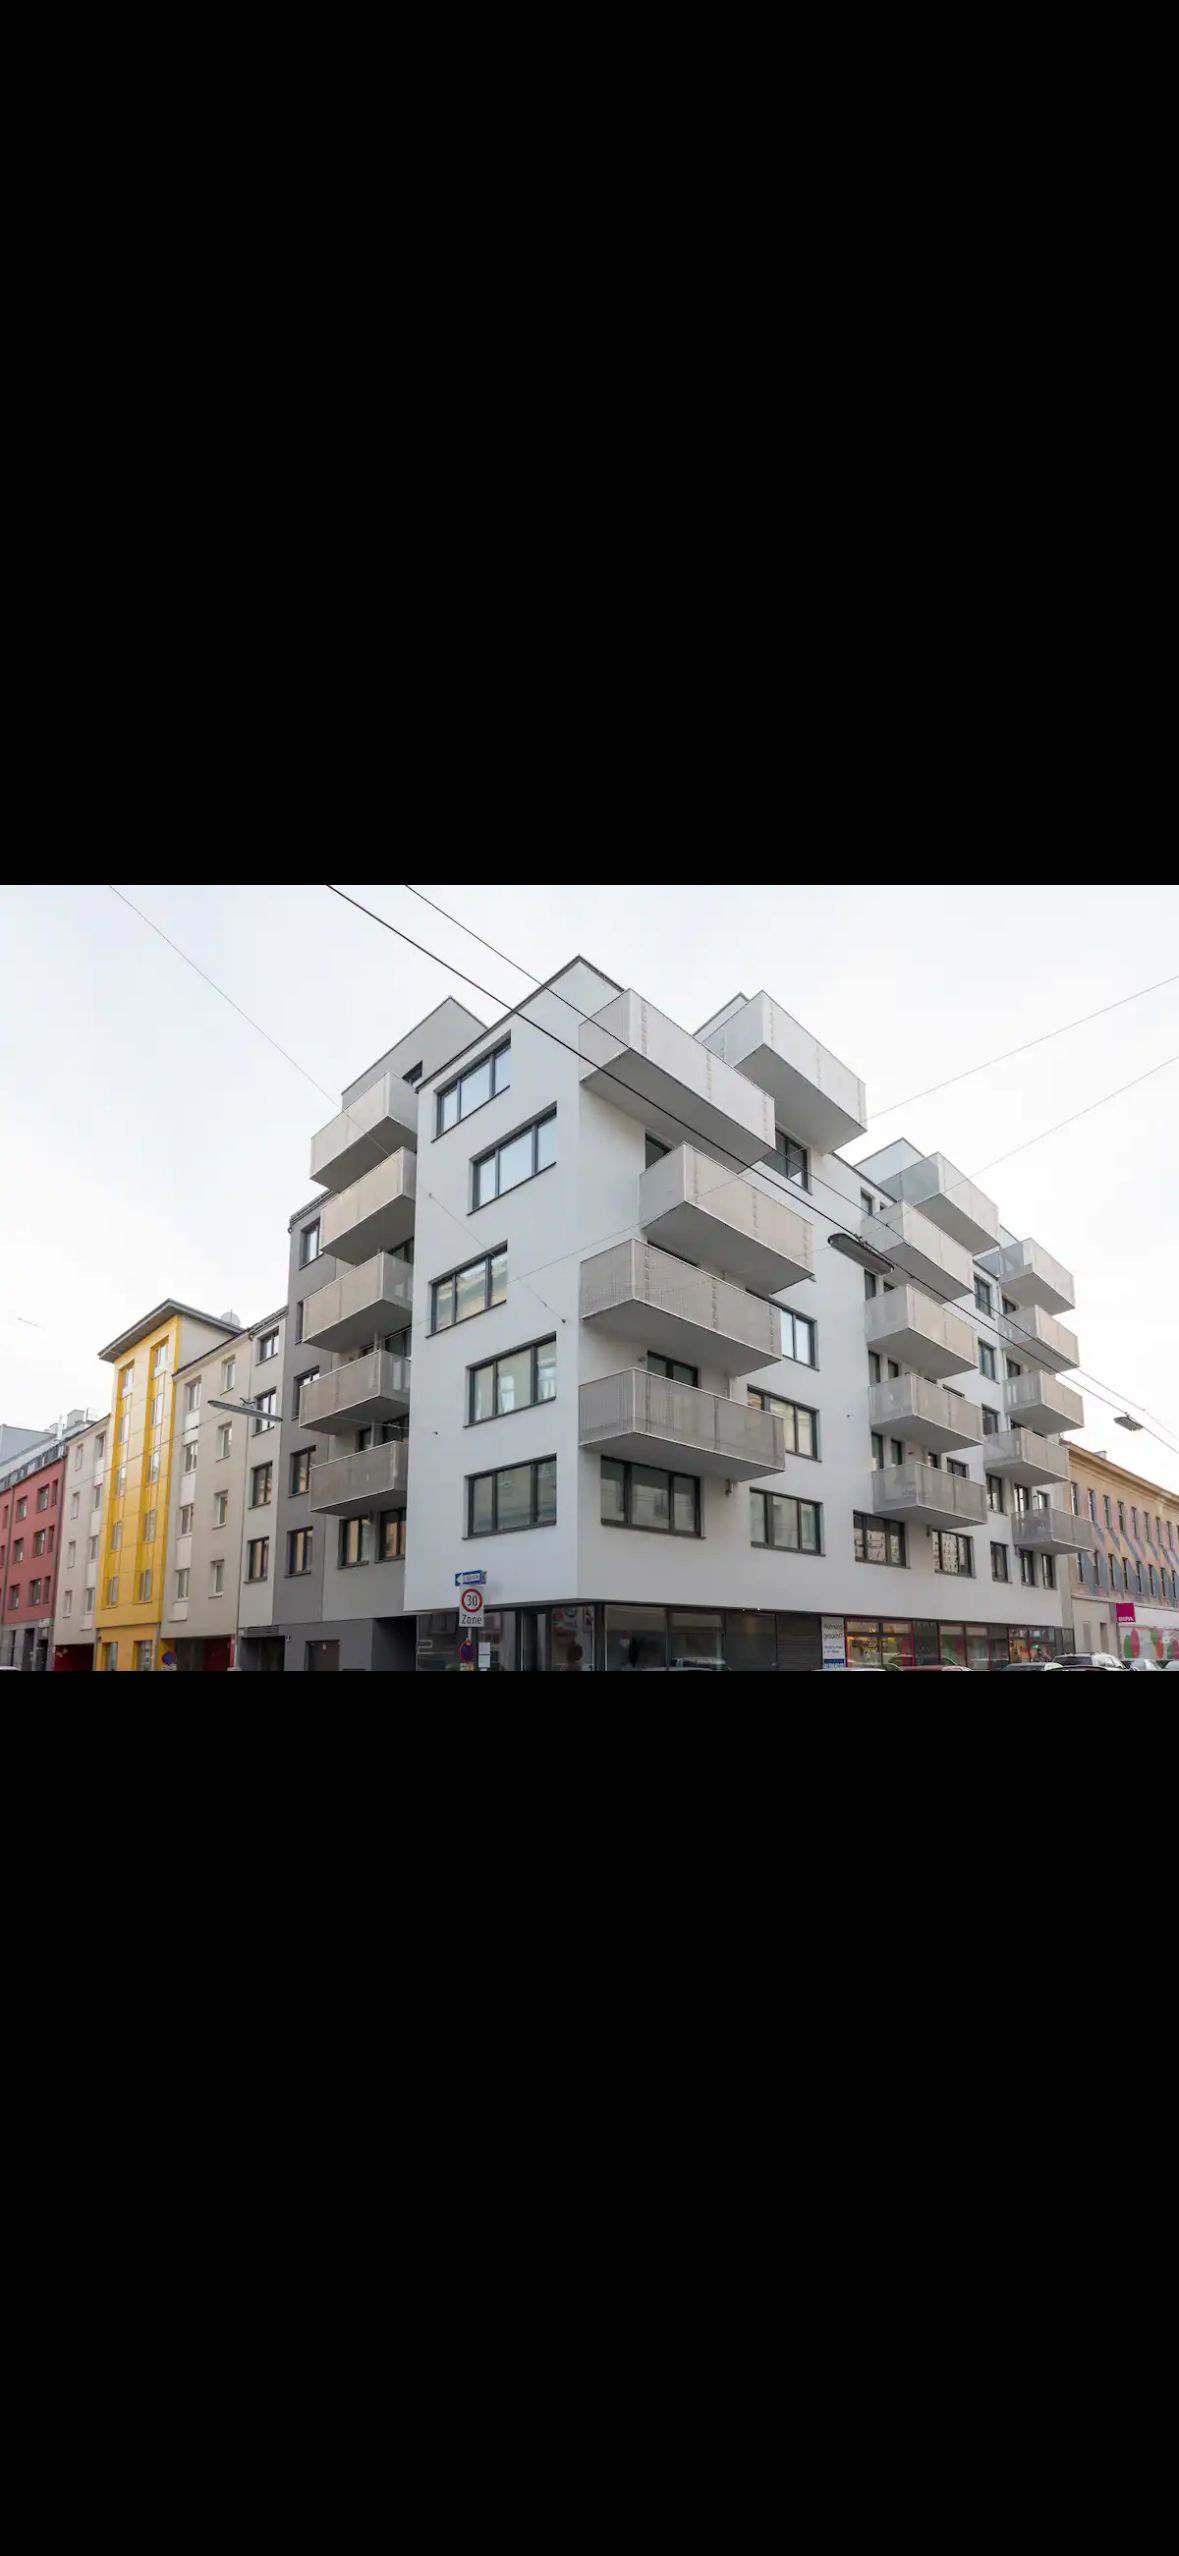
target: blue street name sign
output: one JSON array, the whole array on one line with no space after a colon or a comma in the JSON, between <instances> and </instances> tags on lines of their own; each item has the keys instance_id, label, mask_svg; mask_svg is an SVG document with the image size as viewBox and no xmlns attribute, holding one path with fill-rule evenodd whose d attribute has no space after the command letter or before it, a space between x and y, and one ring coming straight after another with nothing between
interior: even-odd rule
<instances>
[{"instance_id":1,"label":"blue street name sign","mask_svg":"<svg viewBox=\"0 0 1179 2556\"><path fill-rule=\"evenodd\" d=\"M487 1575L486 1570L474 1570L457 1574L455 1580L456 1588L479 1587L486 1585Z\"/></svg>"}]
</instances>

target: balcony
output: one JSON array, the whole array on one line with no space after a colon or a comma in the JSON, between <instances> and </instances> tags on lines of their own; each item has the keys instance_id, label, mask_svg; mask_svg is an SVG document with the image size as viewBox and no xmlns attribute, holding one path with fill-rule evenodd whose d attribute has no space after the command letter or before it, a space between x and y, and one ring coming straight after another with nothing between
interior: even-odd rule
<instances>
[{"instance_id":1,"label":"balcony","mask_svg":"<svg viewBox=\"0 0 1179 2556\"><path fill-rule=\"evenodd\" d=\"M973 1296L973 1268L970 1253L913 1207L898 1203L886 1209L862 1215L859 1229L863 1244L890 1260L894 1268L914 1284L940 1299Z\"/></svg>"},{"instance_id":2,"label":"balcony","mask_svg":"<svg viewBox=\"0 0 1179 2556\"><path fill-rule=\"evenodd\" d=\"M318 1512L344 1518L366 1514L377 1509L406 1505L409 1446L405 1441L380 1445L311 1466L311 1508Z\"/></svg>"},{"instance_id":3,"label":"balcony","mask_svg":"<svg viewBox=\"0 0 1179 2556\"><path fill-rule=\"evenodd\" d=\"M865 1089L860 1079L763 991L749 1001L744 1001L700 1035L711 1050L771 1095L778 1121L792 1136L818 1150L828 1152L864 1133L867 1122Z\"/></svg>"},{"instance_id":4,"label":"balcony","mask_svg":"<svg viewBox=\"0 0 1179 2556\"><path fill-rule=\"evenodd\" d=\"M1018 1361L1030 1356L1054 1372L1075 1368L1078 1364L1079 1352L1076 1337L1052 1316L1035 1306L1024 1308L1014 1317L999 1316L996 1329Z\"/></svg>"},{"instance_id":5,"label":"balcony","mask_svg":"<svg viewBox=\"0 0 1179 2556\"><path fill-rule=\"evenodd\" d=\"M1069 1451L1056 1440L1045 1438L1029 1428L1016 1427L994 1433L984 1439L986 1470L1029 1488L1053 1483L1066 1484L1069 1478Z\"/></svg>"},{"instance_id":6,"label":"balcony","mask_svg":"<svg viewBox=\"0 0 1179 2556\"><path fill-rule=\"evenodd\" d=\"M785 1464L784 1424L772 1415L713 1393L671 1383L642 1369L631 1369L580 1386L580 1444L622 1459L745 1482L780 1474Z\"/></svg>"},{"instance_id":7,"label":"balcony","mask_svg":"<svg viewBox=\"0 0 1179 2556\"><path fill-rule=\"evenodd\" d=\"M403 1148L416 1149L418 1125L418 1094L396 1075L386 1075L312 1138L311 1175L313 1181L335 1191L350 1185L376 1166L379 1157L390 1156Z\"/></svg>"},{"instance_id":8,"label":"balcony","mask_svg":"<svg viewBox=\"0 0 1179 2556\"><path fill-rule=\"evenodd\" d=\"M984 1487L914 1459L897 1466L884 1468L873 1474L873 1506L876 1516L960 1531L982 1527L989 1513Z\"/></svg>"},{"instance_id":9,"label":"balcony","mask_svg":"<svg viewBox=\"0 0 1179 2556\"><path fill-rule=\"evenodd\" d=\"M1038 1304L1050 1313L1059 1314L1075 1307L1075 1285L1072 1275L1036 1242L1029 1239L996 1248L981 1255L981 1265L998 1281L1002 1293L1018 1306Z\"/></svg>"},{"instance_id":10,"label":"balcony","mask_svg":"<svg viewBox=\"0 0 1179 2556\"><path fill-rule=\"evenodd\" d=\"M303 1388L298 1417L299 1427L323 1434L345 1433L402 1416L409 1408L411 1360L378 1350L339 1367Z\"/></svg>"},{"instance_id":11,"label":"balcony","mask_svg":"<svg viewBox=\"0 0 1179 2556\"><path fill-rule=\"evenodd\" d=\"M920 1375L911 1374L874 1385L869 1392L869 1424L873 1431L941 1453L982 1446L982 1417L980 1408Z\"/></svg>"},{"instance_id":12,"label":"balcony","mask_svg":"<svg viewBox=\"0 0 1179 2556\"><path fill-rule=\"evenodd\" d=\"M977 1334L971 1324L948 1308L937 1306L913 1286L904 1286L881 1292L866 1305L866 1336L869 1349L935 1379L978 1368Z\"/></svg>"},{"instance_id":13,"label":"balcony","mask_svg":"<svg viewBox=\"0 0 1179 2556\"><path fill-rule=\"evenodd\" d=\"M1064 1555L1087 1553L1095 1549L1098 1541L1096 1529L1088 1518L1073 1515L1071 1510L1054 1507L1015 1515L1012 1521L1013 1542L1017 1550Z\"/></svg>"},{"instance_id":14,"label":"balcony","mask_svg":"<svg viewBox=\"0 0 1179 2556\"><path fill-rule=\"evenodd\" d=\"M898 1202L917 1209L973 1257L998 1245L1000 1226L998 1208L940 1154L934 1154L880 1182Z\"/></svg>"},{"instance_id":15,"label":"balcony","mask_svg":"<svg viewBox=\"0 0 1179 2556\"><path fill-rule=\"evenodd\" d=\"M417 1156L403 1149L390 1156L344 1191L325 1202L321 1220L323 1252L357 1265L379 1252L388 1252L407 1242L413 1231L415 1218Z\"/></svg>"},{"instance_id":16,"label":"balcony","mask_svg":"<svg viewBox=\"0 0 1179 2556\"><path fill-rule=\"evenodd\" d=\"M677 1360L738 1375L766 1367L781 1358L781 1324L779 1310L726 1281L638 1241L626 1241L584 1262L581 1269L581 1320L642 1343L644 1348Z\"/></svg>"},{"instance_id":17,"label":"balcony","mask_svg":"<svg viewBox=\"0 0 1179 2556\"><path fill-rule=\"evenodd\" d=\"M1049 1372L1034 1370L1005 1381L1002 1386L1003 1405L1011 1424L1049 1435L1080 1428L1084 1422L1083 1398Z\"/></svg>"},{"instance_id":18,"label":"balcony","mask_svg":"<svg viewBox=\"0 0 1179 2556\"><path fill-rule=\"evenodd\" d=\"M649 1242L692 1261L722 1268L729 1276L770 1296L814 1276L813 1229L801 1214L744 1178L726 1178L713 1159L683 1145L647 1169L640 1182L639 1222Z\"/></svg>"},{"instance_id":19,"label":"balcony","mask_svg":"<svg viewBox=\"0 0 1179 2556\"><path fill-rule=\"evenodd\" d=\"M349 1268L304 1300L303 1345L334 1353L367 1345L375 1338L409 1328L413 1318L413 1269L406 1261L381 1252L355 1269Z\"/></svg>"},{"instance_id":20,"label":"balcony","mask_svg":"<svg viewBox=\"0 0 1179 2556\"><path fill-rule=\"evenodd\" d=\"M589 1068L583 1087L631 1116L674 1148L690 1133L708 1153L749 1165L774 1154L775 1116L769 1098L635 992L627 990L580 1027L580 1051Z\"/></svg>"}]
</instances>

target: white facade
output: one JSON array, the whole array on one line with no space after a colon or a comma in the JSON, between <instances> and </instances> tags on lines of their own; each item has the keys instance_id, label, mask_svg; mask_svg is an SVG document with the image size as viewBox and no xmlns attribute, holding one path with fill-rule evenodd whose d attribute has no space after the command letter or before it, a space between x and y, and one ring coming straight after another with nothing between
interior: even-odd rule
<instances>
[{"instance_id":1,"label":"white facade","mask_svg":"<svg viewBox=\"0 0 1179 2556\"><path fill-rule=\"evenodd\" d=\"M175 1652L185 1667L228 1664L229 1650L237 1631L248 1469L254 1458L253 1422L215 1406L250 1393L250 1333L239 1331L181 1366L173 1380L174 1407L171 1480L166 1535L166 1560L159 1655ZM211 1660L205 1647L215 1645Z\"/></svg>"},{"instance_id":2,"label":"white facade","mask_svg":"<svg viewBox=\"0 0 1179 2556\"><path fill-rule=\"evenodd\" d=\"M53 1649L93 1649L111 1425L109 1415L72 1439L67 1458L53 1637Z\"/></svg>"}]
</instances>

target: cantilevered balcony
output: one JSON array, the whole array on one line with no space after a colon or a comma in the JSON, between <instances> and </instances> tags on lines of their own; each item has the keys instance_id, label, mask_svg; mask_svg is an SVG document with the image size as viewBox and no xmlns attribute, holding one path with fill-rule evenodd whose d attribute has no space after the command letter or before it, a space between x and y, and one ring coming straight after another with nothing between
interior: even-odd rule
<instances>
[{"instance_id":1,"label":"cantilevered balcony","mask_svg":"<svg viewBox=\"0 0 1179 2556\"><path fill-rule=\"evenodd\" d=\"M984 1439L986 1470L1028 1488L1052 1483L1065 1484L1069 1478L1069 1451L1057 1440L1045 1438L1030 1428L1016 1427L996 1432Z\"/></svg>"},{"instance_id":2,"label":"cantilevered balcony","mask_svg":"<svg viewBox=\"0 0 1179 2556\"><path fill-rule=\"evenodd\" d=\"M354 1269L350 1267L304 1300L303 1345L335 1353L367 1344L377 1337L407 1329L413 1319L413 1269L406 1261L381 1252Z\"/></svg>"},{"instance_id":3,"label":"cantilevered balcony","mask_svg":"<svg viewBox=\"0 0 1179 2556\"><path fill-rule=\"evenodd\" d=\"M401 1149L324 1204L321 1221L323 1251L354 1265L405 1243L413 1232L415 1217L417 1160L414 1154Z\"/></svg>"},{"instance_id":4,"label":"cantilevered balcony","mask_svg":"<svg viewBox=\"0 0 1179 2556\"><path fill-rule=\"evenodd\" d=\"M603 1330L640 1341L646 1349L697 1366L717 1368L731 1375L748 1373L780 1360L783 1349L779 1309L735 1286L639 1241L625 1241L581 1264L581 1310L582 1320Z\"/></svg>"},{"instance_id":5,"label":"cantilevered balcony","mask_svg":"<svg viewBox=\"0 0 1179 2556\"><path fill-rule=\"evenodd\" d=\"M960 1174L944 1156L934 1154L880 1182L898 1202L917 1209L973 1256L997 1246L1000 1228L999 1211L993 1202Z\"/></svg>"},{"instance_id":6,"label":"cantilevered balcony","mask_svg":"<svg viewBox=\"0 0 1179 2556\"><path fill-rule=\"evenodd\" d=\"M977 1334L971 1324L948 1308L937 1306L914 1286L898 1286L881 1292L866 1304L866 1336L869 1349L935 1379L978 1368Z\"/></svg>"},{"instance_id":7,"label":"cantilevered balcony","mask_svg":"<svg viewBox=\"0 0 1179 2556\"><path fill-rule=\"evenodd\" d=\"M409 1407L411 1361L381 1350L372 1352L315 1379L303 1388L298 1415L299 1426L321 1434L341 1434L402 1416Z\"/></svg>"},{"instance_id":8,"label":"cantilevered balcony","mask_svg":"<svg viewBox=\"0 0 1179 2556\"><path fill-rule=\"evenodd\" d=\"M872 1431L943 1453L982 1445L982 1409L920 1375L910 1374L874 1385L869 1391L869 1424Z\"/></svg>"},{"instance_id":9,"label":"cantilevered balcony","mask_svg":"<svg viewBox=\"0 0 1179 2556\"><path fill-rule=\"evenodd\" d=\"M973 1268L969 1252L915 1208L899 1203L860 1217L860 1234L865 1244L891 1261L894 1269L939 1300L973 1294Z\"/></svg>"},{"instance_id":10,"label":"cantilevered balcony","mask_svg":"<svg viewBox=\"0 0 1179 2556\"><path fill-rule=\"evenodd\" d=\"M793 1136L820 1151L829 1151L863 1134L867 1121L865 1089L860 1079L763 991L751 1000L739 1003L699 1034L709 1048L771 1095L778 1122Z\"/></svg>"},{"instance_id":11,"label":"cantilevered balcony","mask_svg":"<svg viewBox=\"0 0 1179 2556\"><path fill-rule=\"evenodd\" d=\"M915 1459L876 1471L872 1477L874 1514L952 1530L967 1530L983 1526L989 1511L984 1487Z\"/></svg>"},{"instance_id":12,"label":"cantilevered balcony","mask_svg":"<svg viewBox=\"0 0 1179 2556\"><path fill-rule=\"evenodd\" d=\"M1055 1372L1074 1368L1078 1365L1079 1352L1076 1337L1057 1320L1037 1306L1021 1308L1015 1316L1000 1315L996 1328L1018 1361L1030 1357Z\"/></svg>"},{"instance_id":13,"label":"cantilevered balcony","mask_svg":"<svg viewBox=\"0 0 1179 2556\"><path fill-rule=\"evenodd\" d=\"M653 1164L641 1178L639 1221L649 1242L691 1261L713 1266L769 1296L814 1276L813 1228L800 1213L743 1177L727 1176L714 1160L685 1145Z\"/></svg>"},{"instance_id":14,"label":"cantilevered balcony","mask_svg":"<svg viewBox=\"0 0 1179 2556\"><path fill-rule=\"evenodd\" d=\"M628 1114L672 1147L684 1142L686 1131L723 1166L735 1160L748 1166L773 1154L776 1140L773 1107L770 1098L632 990L615 998L579 1029L580 1051L589 1068L583 1087Z\"/></svg>"},{"instance_id":15,"label":"cantilevered balcony","mask_svg":"<svg viewBox=\"0 0 1179 2556\"><path fill-rule=\"evenodd\" d=\"M1084 1407L1081 1395L1047 1371L1033 1370L1004 1382L1002 1388L1004 1410L1009 1421L1014 1425L1049 1435L1080 1428L1084 1422Z\"/></svg>"},{"instance_id":16,"label":"cantilevered balcony","mask_svg":"<svg viewBox=\"0 0 1179 2556\"><path fill-rule=\"evenodd\" d=\"M1075 1283L1072 1275L1034 1240L1027 1239L990 1250L981 1255L981 1265L998 1281L1002 1293L1018 1306L1037 1304L1056 1315L1075 1307Z\"/></svg>"},{"instance_id":17,"label":"cantilevered balcony","mask_svg":"<svg viewBox=\"0 0 1179 2556\"><path fill-rule=\"evenodd\" d=\"M1064 1555L1094 1551L1098 1541L1096 1529L1087 1517L1075 1516L1070 1510L1054 1506L1047 1510L1034 1510L1012 1518L1013 1541L1017 1550Z\"/></svg>"},{"instance_id":18,"label":"cantilevered balcony","mask_svg":"<svg viewBox=\"0 0 1179 2556\"><path fill-rule=\"evenodd\" d=\"M400 1076L385 1075L312 1139L311 1178L332 1190L342 1189L376 1166L379 1159L405 1148L416 1149L418 1124L418 1095Z\"/></svg>"},{"instance_id":19,"label":"cantilevered balcony","mask_svg":"<svg viewBox=\"0 0 1179 2556\"><path fill-rule=\"evenodd\" d=\"M580 1443L621 1459L651 1464L696 1475L720 1476L736 1481L750 1481L782 1473L785 1462L784 1423L768 1413L709 1392L677 1384L642 1369L631 1369L580 1386Z\"/></svg>"},{"instance_id":20,"label":"cantilevered balcony","mask_svg":"<svg viewBox=\"0 0 1179 2556\"><path fill-rule=\"evenodd\" d=\"M316 1511L339 1517L361 1516L375 1510L405 1505L407 1495L409 1446L404 1440L375 1446L361 1452L344 1455L311 1466L311 1508Z\"/></svg>"}]
</instances>

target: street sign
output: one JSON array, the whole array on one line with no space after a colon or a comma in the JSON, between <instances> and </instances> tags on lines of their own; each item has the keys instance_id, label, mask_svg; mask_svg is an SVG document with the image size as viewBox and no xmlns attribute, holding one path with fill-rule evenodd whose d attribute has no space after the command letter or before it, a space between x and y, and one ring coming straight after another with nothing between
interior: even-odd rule
<instances>
[{"instance_id":1,"label":"street sign","mask_svg":"<svg viewBox=\"0 0 1179 2556\"><path fill-rule=\"evenodd\" d=\"M456 1588L485 1587L487 1576L486 1570L475 1570L456 1574L455 1581Z\"/></svg>"},{"instance_id":2,"label":"street sign","mask_svg":"<svg viewBox=\"0 0 1179 2556\"><path fill-rule=\"evenodd\" d=\"M481 1673L489 1672L491 1665L491 1643L482 1641L479 1646L478 1666Z\"/></svg>"},{"instance_id":3,"label":"street sign","mask_svg":"<svg viewBox=\"0 0 1179 2556\"><path fill-rule=\"evenodd\" d=\"M463 1638L460 1646L459 1657L460 1668L473 1668L475 1664L475 1644L472 1636L468 1635Z\"/></svg>"},{"instance_id":4,"label":"street sign","mask_svg":"<svg viewBox=\"0 0 1179 2556\"><path fill-rule=\"evenodd\" d=\"M460 1596L460 1611L464 1621L474 1626L482 1622L485 1610L485 1600L483 1590L478 1587L468 1587L463 1589Z\"/></svg>"}]
</instances>

